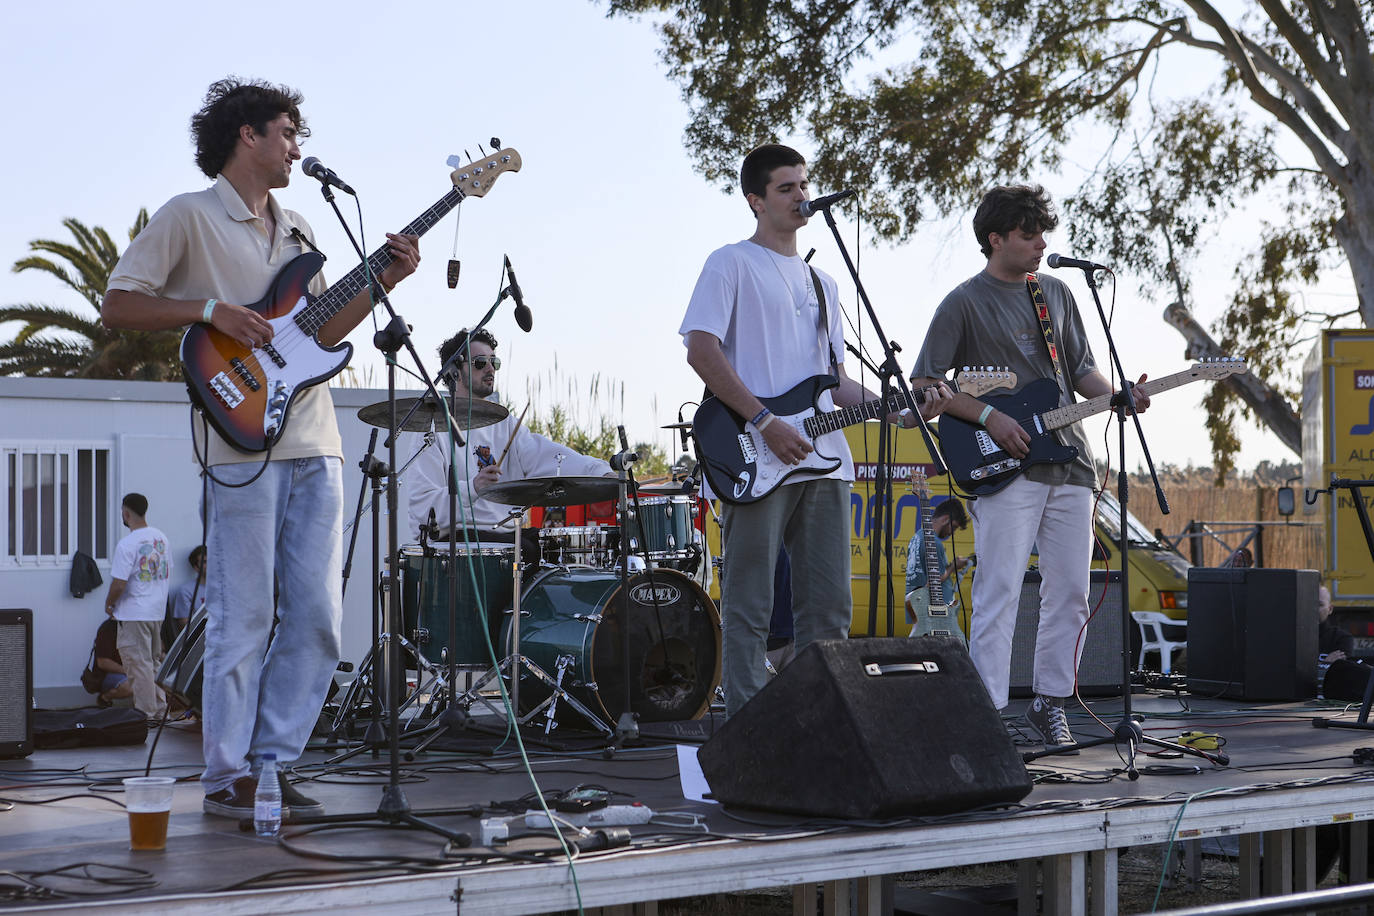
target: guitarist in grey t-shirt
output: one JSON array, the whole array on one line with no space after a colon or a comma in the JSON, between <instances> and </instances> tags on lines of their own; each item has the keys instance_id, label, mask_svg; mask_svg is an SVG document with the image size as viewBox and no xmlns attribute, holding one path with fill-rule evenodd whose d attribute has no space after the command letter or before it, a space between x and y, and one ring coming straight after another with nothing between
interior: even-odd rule
<instances>
[{"instance_id":1,"label":"guitarist in grey t-shirt","mask_svg":"<svg viewBox=\"0 0 1374 916\"><path fill-rule=\"evenodd\" d=\"M974 457L995 454L1010 470L993 486L973 489L980 497L970 503L980 567L973 584L970 653L992 699L999 708L1008 704L1011 644L1023 578L1033 543L1038 545L1042 586L1033 683L1035 695L1025 717L1050 748L1073 744L1063 704L1074 691L1080 632L1087 620L1094 477L1091 455L1080 422L1041 437L1039 430L977 398L960 393L952 401L946 414L976 427ZM988 264L984 271L955 288L937 308L913 372L913 384L925 384L965 365L1006 365L1020 383L1052 401L1046 408L1071 403L1075 394L1088 398L1112 393L1112 385L1096 367L1073 296L1058 279L1036 275L1046 246L1045 234L1059 225L1047 193L1039 186L1000 186L986 193L975 214L972 225ZM1149 398L1138 390L1135 404L1140 412L1149 406ZM946 454L956 480L962 480L955 455Z\"/></svg>"}]
</instances>

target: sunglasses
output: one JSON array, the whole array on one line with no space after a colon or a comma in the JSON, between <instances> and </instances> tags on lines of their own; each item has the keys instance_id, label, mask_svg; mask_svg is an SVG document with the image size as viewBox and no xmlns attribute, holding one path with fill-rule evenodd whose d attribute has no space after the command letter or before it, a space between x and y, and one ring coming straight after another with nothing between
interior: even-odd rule
<instances>
[{"instance_id":1,"label":"sunglasses","mask_svg":"<svg viewBox=\"0 0 1374 916\"><path fill-rule=\"evenodd\" d=\"M471 358L470 362L474 368L480 371L485 369L489 363L493 370L501 369L501 361L499 357L491 356L489 357L484 355Z\"/></svg>"}]
</instances>

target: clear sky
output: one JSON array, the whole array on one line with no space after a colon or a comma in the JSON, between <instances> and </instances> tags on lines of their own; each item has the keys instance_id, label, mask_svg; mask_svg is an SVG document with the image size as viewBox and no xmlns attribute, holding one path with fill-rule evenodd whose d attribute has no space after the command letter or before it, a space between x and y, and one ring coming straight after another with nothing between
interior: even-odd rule
<instances>
[{"instance_id":1,"label":"clear sky","mask_svg":"<svg viewBox=\"0 0 1374 916\"><path fill-rule=\"evenodd\" d=\"M7 50L0 63L12 133L1 154L0 263L12 264L36 237L67 238L60 220L70 216L108 228L121 243L140 205L154 210L173 194L208 186L193 162L187 124L210 82L229 74L266 78L302 89L312 135L302 154L318 157L360 191L368 250L440 198L450 186L447 157L497 138L523 155L523 171L501 177L486 197L464 203L457 243L463 278L455 291L444 282L456 225L452 215L422 239L423 264L393 297L432 373L438 344L454 330L477 321L497 294L502 253L509 254L535 317L533 334L520 333L505 302L492 325L503 359L501 393L520 408L537 388L540 407L586 399L596 379L603 394L580 411L585 420L613 408L633 441L655 441L672 455L679 451L659 425L675 421L678 405L701 394L676 331L701 263L711 249L750 235L753 222L739 194L725 196L695 173L681 143L686 107L657 57L659 41L649 23L606 19L604 7L580 0L509 0L499 4L428 0L392 4L236 2L218 7L182 2L80 3L12 5L6 12ZM903 345L902 367L909 370L934 306L948 289L983 266L964 213L953 214L904 246L857 242L855 207L845 203L836 211L886 333ZM1143 300L1124 279L1114 329L1128 373L1160 376L1186 367L1183 339L1159 319L1169 294ZM1210 463L1201 407L1202 384L1160 395L1144 423L1157 462ZM335 279L357 262L315 182L298 173L278 199L308 218L327 257L326 276ZM0 301L82 305L46 277L0 273ZM859 320L841 256L822 220L816 219L802 234L801 249L817 248L814 263L839 278L849 314ZM1294 457L1271 435L1252 428L1244 431L1240 466ZM367 323L354 332L355 366L379 388L386 378ZM1207 325L1221 313L1223 286L1198 288L1197 317ZM1234 249L1221 241L1204 269L1224 282L1233 268ZM1059 273L1076 291L1089 329L1099 326L1078 270ZM1050 249L1098 260L1098 252L1069 252L1053 237ZM1045 175L1046 185L1059 196L1074 189ZM340 195L354 229L352 201Z\"/></svg>"}]
</instances>

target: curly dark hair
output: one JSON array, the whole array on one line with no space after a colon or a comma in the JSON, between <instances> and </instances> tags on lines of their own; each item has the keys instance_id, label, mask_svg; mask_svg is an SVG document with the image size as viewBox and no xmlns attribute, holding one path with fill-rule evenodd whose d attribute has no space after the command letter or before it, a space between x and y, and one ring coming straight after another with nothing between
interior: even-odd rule
<instances>
[{"instance_id":1,"label":"curly dark hair","mask_svg":"<svg viewBox=\"0 0 1374 916\"><path fill-rule=\"evenodd\" d=\"M469 330L461 329L441 345L438 352L442 364L447 364L450 358L463 347L469 337ZM473 340L486 344L494 351L498 346L496 338L484 328L471 332ZM442 381L452 384L452 377L450 373Z\"/></svg>"},{"instance_id":2,"label":"curly dark hair","mask_svg":"<svg viewBox=\"0 0 1374 916\"><path fill-rule=\"evenodd\" d=\"M989 234L994 233L1004 237L1017 228L1029 233L1053 231L1058 225L1058 217L1054 211L1049 195L1041 185L995 186L984 196L974 215L973 228L983 254L990 257L992 249L988 241Z\"/></svg>"},{"instance_id":3,"label":"curly dark hair","mask_svg":"<svg viewBox=\"0 0 1374 916\"><path fill-rule=\"evenodd\" d=\"M258 135L266 135L267 124L283 114L288 114L297 130L297 137L303 139L311 135L298 107L304 99L301 93L288 87L276 85L260 80L245 80L232 76L213 83L207 91L204 105L191 119L191 133L196 145L195 163L208 178L217 178L235 150L240 127L248 123Z\"/></svg>"}]
</instances>

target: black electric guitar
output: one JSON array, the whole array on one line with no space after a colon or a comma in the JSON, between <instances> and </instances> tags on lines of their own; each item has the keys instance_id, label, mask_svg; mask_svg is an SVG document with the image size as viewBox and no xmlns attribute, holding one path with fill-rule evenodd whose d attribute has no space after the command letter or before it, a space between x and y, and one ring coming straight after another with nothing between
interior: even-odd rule
<instances>
[{"instance_id":1,"label":"black electric guitar","mask_svg":"<svg viewBox=\"0 0 1374 916\"><path fill-rule=\"evenodd\" d=\"M701 403L693 420L693 433L699 464L715 495L726 502L745 505L763 498L796 473L812 477L828 475L842 464L841 460L816 448L799 463L791 466L774 455L755 426L712 396ZM790 424L814 445L819 436L869 419L880 419L907 406L900 392L885 400L881 398L818 414L816 407L822 393L839 385L834 375L816 375L800 383L782 395L760 399L778 421ZM1015 374L999 369L967 370L958 376L957 389L975 396L992 389L1015 386Z\"/></svg>"},{"instance_id":2,"label":"black electric guitar","mask_svg":"<svg viewBox=\"0 0 1374 916\"><path fill-rule=\"evenodd\" d=\"M920 559L926 578L926 585L916 590L909 598L907 606L913 621L910 636L964 636L957 615L958 602L946 599L958 592L952 583L941 582L939 555L943 548L933 530L931 494L924 470L919 468L913 471L911 486L913 492L921 500L920 525L922 551Z\"/></svg>"},{"instance_id":3,"label":"black electric guitar","mask_svg":"<svg viewBox=\"0 0 1374 916\"><path fill-rule=\"evenodd\" d=\"M287 263L273 280L266 296L249 306L275 327L272 342L251 350L206 323L193 324L183 338L180 351L183 372L192 401L203 411L212 426L235 448L248 452L264 451L281 439L291 406L302 391L336 375L350 360L353 346L346 342L326 348L316 338L321 328L369 285L368 272L361 263L316 298L308 292L309 283L325 260L316 252L305 252ZM521 158L514 149L503 149L451 172L452 189L399 233L422 236L465 198L484 196L500 173L521 169ZM372 276L379 276L394 260L385 245L367 258Z\"/></svg>"},{"instance_id":4,"label":"black electric guitar","mask_svg":"<svg viewBox=\"0 0 1374 916\"><path fill-rule=\"evenodd\" d=\"M1078 453L1076 447L1065 445L1055 436L1054 431L1091 416L1112 409L1112 394L1107 394L1058 408L1060 389L1055 379L1036 379L1014 394L983 398L988 404L1017 420L1031 437L1029 454L1021 459L1013 458L999 447L983 427L947 414L939 419L942 451L955 482L967 492L982 497L1000 491L1028 468L1037 464L1064 463L1074 460ZM1216 380L1249 371L1244 359L1224 357L1199 361L1189 369L1158 379L1149 380L1135 387L1149 396L1199 380Z\"/></svg>"}]
</instances>

